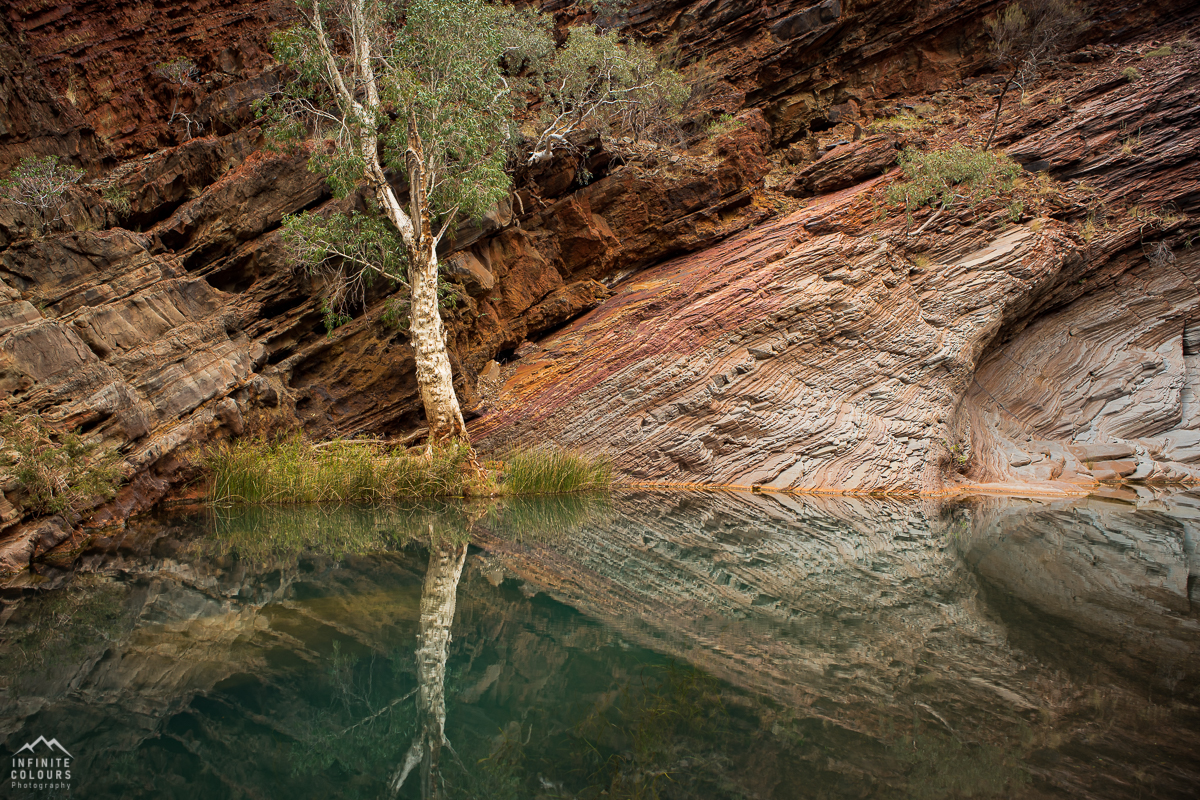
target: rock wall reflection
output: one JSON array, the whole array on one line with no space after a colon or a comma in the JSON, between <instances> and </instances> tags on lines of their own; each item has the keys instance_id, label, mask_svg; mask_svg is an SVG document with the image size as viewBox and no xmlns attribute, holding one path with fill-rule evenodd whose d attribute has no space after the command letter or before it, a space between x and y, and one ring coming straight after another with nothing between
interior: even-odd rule
<instances>
[{"instance_id":1,"label":"rock wall reflection","mask_svg":"<svg viewBox=\"0 0 1200 800\"><path fill-rule=\"evenodd\" d=\"M393 786L405 797L608 797L1037 796L1067 793L1111 797L1189 797L1200 780L1195 540L1200 503L1186 494L1119 503L976 499L955 503L748 494L631 492L600 500L580 498L490 506L254 514L132 529L85 557L74 587L6 607L0 713L7 752L41 733L74 743L85 796L379 796ZM62 622L54 632L31 624L41 610ZM472 536L472 554L448 532Z\"/></svg>"}]
</instances>

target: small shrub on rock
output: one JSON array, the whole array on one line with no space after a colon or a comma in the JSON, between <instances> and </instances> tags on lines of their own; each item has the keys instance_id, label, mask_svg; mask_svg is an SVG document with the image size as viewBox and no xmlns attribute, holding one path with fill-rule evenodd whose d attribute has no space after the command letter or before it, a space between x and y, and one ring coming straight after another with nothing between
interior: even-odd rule
<instances>
[{"instance_id":1,"label":"small shrub on rock","mask_svg":"<svg viewBox=\"0 0 1200 800\"><path fill-rule=\"evenodd\" d=\"M0 193L19 205L36 212L41 219L44 233L66 217L64 210L64 197L69 187L79 182L84 174L83 170L68 164L61 164L59 156L31 156L23 158L4 181L0 181Z\"/></svg>"},{"instance_id":2,"label":"small shrub on rock","mask_svg":"<svg viewBox=\"0 0 1200 800\"><path fill-rule=\"evenodd\" d=\"M130 198L130 189L115 184L106 187L102 190L101 194L104 200L110 204L120 217L124 217L128 215L132 209Z\"/></svg>"},{"instance_id":3,"label":"small shrub on rock","mask_svg":"<svg viewBox=\"0 0 1200 800\"><path fill-rule=\"evenodd\" d=\"M1013 189L1015 181L1022 171L1021 166L1005 155L957 144L949 149L924 153L909 147L902 151L898 159L905 178L889 187L886 197L890 203L903 203L910 222L915 211L926 205L936 209L934 216L922 226L921 231L947 208L960 205L971 207L983 201L994 198Z\"/></svg>"},{"instance_id":4,"label":"small shrub on rock","mask_svg":"<svg viewBox=\"0 0 1200 800\"><path fill-rule=\"evenodd\" d=\"M174 98L168 126L173 127L178 119L184 123L184 140L190 140L195 133L202 133L204 129L203 122L182 111L181 102L184 90L194 93L199 72L197 65L192 60L185 58L178 58L157 64L154 71L157 75L172 84Z\"/></svg>"},{"instance_id":5,"label":"small shrub on rock","mask_svg":"<svg viewBox=\"0 0 1200 800\"><path fill-rule=\"evenodd\" d=\"M95 445L89 444L77 433L57 433L48 428L35 414L21 417L9 414L0 418L0 474L9 481L14 479L20 486L17 505L36 515L78 512L95 502L113 497L122 478L119 457L114 453L100 453Z\"/></svg>"}]
</instances>

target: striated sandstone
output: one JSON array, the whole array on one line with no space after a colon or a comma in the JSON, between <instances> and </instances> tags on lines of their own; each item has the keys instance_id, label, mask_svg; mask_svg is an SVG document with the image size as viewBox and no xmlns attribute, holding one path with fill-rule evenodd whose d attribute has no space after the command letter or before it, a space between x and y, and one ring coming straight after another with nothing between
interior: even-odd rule
<instances>
[{"instance_id":1,"label":"striated sandstone","mask_svg":"<svg viewBox=\"0 0 1200 800\"><path fill-rule=\"evenodd\" d=\"M608 453L633 480L767 486L779 489L870 492L944 492L965 482L1031 484L1043 491L1078 491L1098 478L1063 450L1063 445L1158 437L1136 470L1104 472L1104 477L1191 479L1195 474L1166 448L1193 441L1180 424L1191 389L1183 355L1184 323L1196 310L1197 257L1189 251L1156 263L1148 239L1170 241L1194 209L1200 166L1179 154L1194 146L1200 95L1192 54L1162 67L1142 84L1115 84L1103 75L1065 86L1073 112L1046 128L1020 119L1004 131L1017 157L1037 155L1068 175L1094 177L1092 204L1115 209L1134 196L1156 203L1154 217L1118 213L1088 242L1073 225L1051 218L1015 224L999 210L949 221L913 240L900 223L871 221L879 179L817 198L805 208L716 246L654 268L621 285L612 299L540 345L541 351L521 363L502 394L501 405L474 425L482 442L546 440ZM988 424L1007 426L1057 445L991 446L982 442ZM1118 136L1141 120L1158 128L1133 158L1123 152ZM1083 138L1098 142L1082 152L1075 143ZM990 408L986 422L975 409Z\"/></svg>"}]
</instances>

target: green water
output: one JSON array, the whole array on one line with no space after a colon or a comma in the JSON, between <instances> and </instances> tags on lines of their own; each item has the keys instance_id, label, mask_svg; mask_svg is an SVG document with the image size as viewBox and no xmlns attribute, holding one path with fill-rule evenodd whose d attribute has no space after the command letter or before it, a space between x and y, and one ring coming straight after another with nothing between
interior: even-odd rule
<instances>
[{"instance_id":1,"label":"green water","mask_svg":"<svg viewBox=\"0 0 1200 800\"><path fill-rule=\"evenodd\" d=\"M445 797L449 798L1194 797L1200 781L1200 563L1196 555L1200 502L1188 495L1049 503L987 498L950 504L707 493L625 493L612 496L403 507L233 511L141 520L6 590L0 630L0 720L6 797L171 798ZM40 790L12 778L14 759L59 754L39 736L70 752L70 779Z\"/></svg>"}]
</instances>

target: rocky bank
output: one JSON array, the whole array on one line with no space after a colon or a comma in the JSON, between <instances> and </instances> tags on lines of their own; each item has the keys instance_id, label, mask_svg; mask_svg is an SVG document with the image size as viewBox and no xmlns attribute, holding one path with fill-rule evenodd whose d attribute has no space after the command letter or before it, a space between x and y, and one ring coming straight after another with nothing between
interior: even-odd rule
<instances>
[{"instance_id":1,"label":"rocky bank","mask_svg":"<svg viewBox=\"0 0 1200 800\"><path fill-rule=\"evenodd\" d=\"M850 492L944 493L982 486L1041 492L1079 492L1106 480L1192 480L1200 422L1194 405L1198 258L1190 247L1197 201L1197 53L1187 39L1199 7L1098 2L1073 52L1008 103L997 141L1031 172L1015 211L1010 198L945 218L921 233L881 200L898 148L980 140L996 89L983 23L997 3L673 2L634 4L608 21L673 51L706 91L683 128L688 150L592 138L576 154L519 174L512 201L459 231L445 260L463 295L448 317L457 386L482 447L541 440L607 453L634 480ZM114 502L95 510L90 526L115 522L152 505L190 476L194 448L215 439L299 428L314 436L373 433L415 441L423 424L407 338L381 321L382 295L352 322L325 335L318 286L288 265L277 232L283 215L332 202L327 188L296 155L266 150L250 105L279 82L266 40L293 19L288 2L19 1L0 16L0 170L31 154L57 154L87 170L87 181L70 197L68 229L42 234L37 220L0 201L0 390L10 407L119 450L130 478ZM30 523L8 502L0 504L5 569L19 568L70 538L76 519ZM198 64L197 84L180 89L155 74L155 64L179 56ZM565 26L589 16L569 1L543 2ZM176 104L203 130L169 123ZM906 111L919 123L900 128L881 122ZM706 131L722 112L737 121Z\"/></svg>"}]
</instances>

